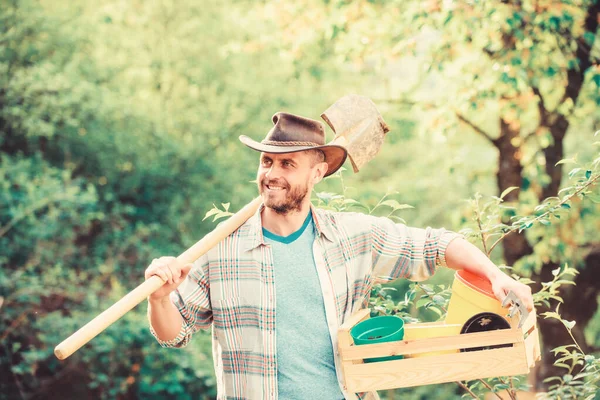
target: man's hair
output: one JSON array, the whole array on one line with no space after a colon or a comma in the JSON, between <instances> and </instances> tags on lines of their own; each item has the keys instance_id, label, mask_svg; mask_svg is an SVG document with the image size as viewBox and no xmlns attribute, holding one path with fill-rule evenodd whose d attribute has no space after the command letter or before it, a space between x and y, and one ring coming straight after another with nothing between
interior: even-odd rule
<instances>
[{"instance_id":1,"label":"man's hair","mask_svg":"<svg viewBox=\"0 0 600 400\"><path fill-rule=\"evenodd\" d=\"M325 155L322 150L316 149L310 149L305 151L311 156L311 167L312 167L319 163L324 162L325 162Z\"/></svg>"}]
</instances>

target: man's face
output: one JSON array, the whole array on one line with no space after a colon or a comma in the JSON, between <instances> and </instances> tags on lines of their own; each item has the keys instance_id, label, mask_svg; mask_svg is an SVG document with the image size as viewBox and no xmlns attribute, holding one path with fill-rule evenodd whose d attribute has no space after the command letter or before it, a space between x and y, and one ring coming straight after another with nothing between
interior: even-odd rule
<instances>
[{"instance_id":1,"label":"man's face","mask_svg":"<svg viewBox=\"0 0 600 400\"><path fill-rule=\"evenodd\" d=\"M308 153L302 152L280 154L266 153L261 153L260 163L257 175L257 181L259 192L263 199L264 204L278 213L284 215L291 211L299 211L305 198L309 194L313 187L312 178L317 167L313 165L314 163L312 156Z\"/></svg>"}]
</instances>

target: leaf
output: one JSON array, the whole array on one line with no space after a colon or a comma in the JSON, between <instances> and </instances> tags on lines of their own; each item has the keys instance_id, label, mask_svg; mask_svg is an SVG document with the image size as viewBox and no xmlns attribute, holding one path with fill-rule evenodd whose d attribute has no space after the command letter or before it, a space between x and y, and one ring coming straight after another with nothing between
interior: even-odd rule
<instances>
[{"instance_id":1,"label":"leaf","mask_svg":"<svg viewBox=\"0 0 600 400\"><path fill-rule=\"evenodd\" d=\"M220 210L218 208L214 207L214 208L208 211L205 216L204 215L203 221L210 217L211 216L216 214L220 212Z\"/></svg>"},{"instance_id":2,"label":"leaf","mask_svg":"<svg viewBox=\"0 0 600 400\"><path fill-rule=\"evenodd\" d=\"M597 204L600 204L600 196L594 195L592 196L587 196L588 199L593 202Z\"/></svg>"},{"instance_id":3,"label":"leaf","mask_svg":"<svg viewBox=\"0 0 600 400\"><path fill-rule=\"evenodd\" d=\"M575 175L580 171L582 170L580 169L582 168L579 167L572 169L569 173L568 175L570 179L571 178Z\"/></svg>"},{"instance_id":4,"label":"leaf","mask_svg":"<svg viewBox=\"0 0 600 400\"><path fill-rule=\"evenodd\" d=\"M213 220L213 222L217 221L219 219L231 216L234 213L228 212L219 211L214 217Z\"/></svg>"},{"instance_id":5,"label":"leaf","mask_svg":"<svg viewBox=\"0 0 600 400\"><path fill-rule=\"evenodd\" d=\"M227 203L221 203L221 204L223 207L225 211L229 211L230 204L229 202Z\"/></svg>"},{"instance_id":6,"label":"leaf","mask_svg":"<svg viewBox=\"0 0 600 400\"><path fill-rule=\"evenodd\" d=\"M398 201L394 200L386 200L379 205L382 206L387 206L393 208L394 210L407 209L414 208L413 206L406 204L400 204Z\"/></svg>"},{"instance_id":7,"label":"leaf","mask_svg":"<svg viewBox=\"0 0 600 400\"><path fill-rule=\"evenodd\" d=\"M429 294L429 293L433 292L433 289L431 285L427 284L420 284L419 286L426 292Z\"/></svg>"},{"instance_id":8,"label":"leaf","mask_svg":"<svg viewBox=\"0 0 600 400\"><path fill-rule=\"evenodd\" d=\"M586 355L584 358L587 363L592 363L595 359L596 358L592 355Z\"/></svg>"},{"instance_id":9,"label":"leaf","mask_svg":"<svg viewBox=\"0 0 600 400\"><path fill-rule=\"evenodd\" d=\"M355 207L360 208L367 211L370 211L368 207L360 202L354 199L349 198L345 198L347 199L344 199L343 204L347 206L349 208Z\"/></svg>"},{"instance_id":10,"label":"leaf","mask_svg":"<svg viewBox=\"0 0 600 400\"><path fill-rule=\"evenodd\" d=\"M571 206L569 204L565 203L561 204L561 207L567 209L571 209Z\"/></svg>"},{"instance_id":11,"label":"leaf","mask_svg":"<svg viewBox=\"0 0 600 400\"><path fill-rule=\"evenodd\" d=\"M322 200L327 204L332 200L341 199L342 197L341 195L337 195L333 193L325 192L319 192L315 194L318 198Z\"/></svg>"},{"instance_id":12,"label":"leaf","mask_svg":"<svg viewBox=\"0 0 600 400\"><path fill-rule=\"evenodd\" d=\"M557 381L561 382L561 378L554 376L552 377L550 377L543 380L544 383L548 383L553 381Z\"/></svg>"},{"instance_id":13,"label":"leaf","mask_svg":"<svg viewBox=\"0 0 600 400\"><path fill-rule=\"evenodd\" d=\"M577 163L575 159L574 158L571 158L567 159L563 159L557 162L555 165L556 166L563 164L573 164Z\"/></svg>"},{"instance_id":14,"label":"leaf","mask_svg":"<svg viewBox=\"0 0 600 400\"><path fill-rule=\"evenodd\" d=\"M434 295L432 299L437 305L444 305L446 301L445 300L442 296L438 295Z\"/></svg>"},{"instance_id":15,"label":"leaf","mask_svg":"<svg viewBox=\"0 0 600 400\"><path fill-rule=\"evenodd\" d=\"M433 311L439 316L441 317L442 315L442 311L436 307L429 307L426 309Z\"/></svg>"},{"instance_id":16,"label":"leaf","mask_svg":"<svg viewBox=\"0 0 600 400\"><path fill-rule=\"evenodd\" d=\"M589 372L585 373L581 373L577 374L574 378L574 380L584 378L588 376L593 376L597 374L596 372Z\"/></svg>"},{"instance_id":17,"label":"leaf","mask_svg":"<svg viewBox=\"0 0 600 400\"><path fill-rule=\"evenodd\" d=\"M563 324L571 331L576 324L576 320L570 321L563 320Z\"/></svg>"},{"instance_id":18,"label":"leaf","mask_svg":"<svg viewBox=\"0 0 600 400\"><path fill-rule=\"evenodd\" d=\"M361 203L354 199L348 198L347 198L342 202L345 204L361 204Z\"/></svg>"},{"instance_id":19,"label":"leaf","mask_svg":"<svg viewBox=\"0 0 600 400\"><path fill-rule=\"evenodd\" d=\"M555 319L562 320L561 316L558 313L554 312L545 312L540 315L544 316L544 319Z\"/></svg>"},{"instance_id":20,"label":"leaf","mask_svg":"<svg viewBox=\"0 0 600 400\"><path fill-rule=\"evenodd\" d=\"M592 174L592 171L590 170L586 170L585 175L586 179L588 179L589 180Z\"/></svg>"},{"instance_id":21,"label":"leaf","mask_svg":"<svg viewBox=\"0 0 600 400\"><path fill-rule=\"evenodd\" d=\"M425 297L420 298L422 299L417 300L416 305L417 308L420 308L424 306L428 303L430 303L430 302L429 298Z\"/></svg>"},{"instance_id":22,"label":"leaf","mask_svg":"<svg viewBox=\"0 0 600 400\"><path fill-rule=\"evenodd\" d=\"M503 191L500 196L500 199L502 199L507 195L513 191L517 189L519 189L519 187L515 186L511 186Z\"/></svg>"}]
</instances>

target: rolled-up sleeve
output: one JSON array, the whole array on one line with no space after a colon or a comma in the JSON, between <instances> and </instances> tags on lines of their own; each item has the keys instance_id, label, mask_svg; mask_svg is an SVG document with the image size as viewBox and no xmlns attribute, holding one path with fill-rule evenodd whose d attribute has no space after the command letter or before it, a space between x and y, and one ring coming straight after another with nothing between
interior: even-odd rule
<instances>
[{"instance_id":1,"label":"rolled-up sleeve","mask_svg":"<svg viewBox=\"0 0 600 400\"><path fill-rule=\"evenodd\" d=\"M183 319L178 335L173 339L166 341L160 340L150 324L150 331L162 347L182 347L186 346L194 333L201 329L208 329L211 325L213 320L212 309L210 299L210 289L208 277L208 260L205 255L195 262L190 272L182 284L174 291L169 295L172 302L178 309Z\"/></svg>"},{"instance_id":2,"label":"rolled-up sleeve","mask_svg":"<svg viewBox=\"0 0 600 400\"><path fill-rule=\"evenodd\" d=\"M425 229L409 227L403 224L397 224L387 218L378 218L372 217L371 222L372 258L373 268L373 275L380 281L389 281L400 278L405 278L415 281L422 281L434 274L437 266L447 266L445 256L446 249L451 241L462 236L442 228L438 229L426 228Z\"/></svg>"}]
</instances>

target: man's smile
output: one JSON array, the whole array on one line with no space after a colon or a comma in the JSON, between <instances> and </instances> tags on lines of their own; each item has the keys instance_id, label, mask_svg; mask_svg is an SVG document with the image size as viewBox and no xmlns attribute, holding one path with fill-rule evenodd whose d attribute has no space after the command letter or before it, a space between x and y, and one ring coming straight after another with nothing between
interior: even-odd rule
<instances>
[{"instance_id":1,"label":"man's smile","mask_svg":"<svg viewBox=\"0 0 600 400\"><path fill-rule=\"evenodd\" d=\"M285 188L281 186L269 185L265 185L268 190L273 191L278 191L285 190Z\"/></svg>"}]
</instances>

